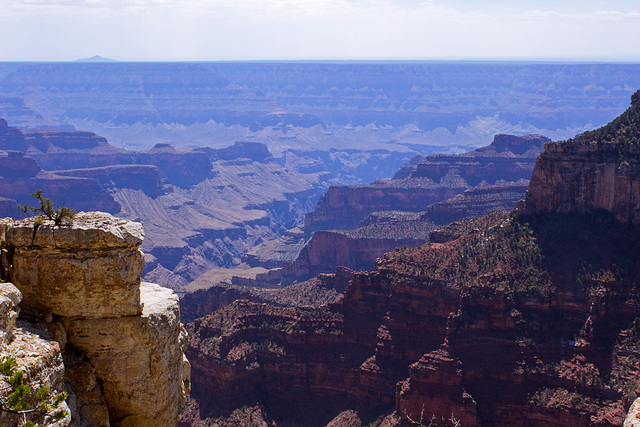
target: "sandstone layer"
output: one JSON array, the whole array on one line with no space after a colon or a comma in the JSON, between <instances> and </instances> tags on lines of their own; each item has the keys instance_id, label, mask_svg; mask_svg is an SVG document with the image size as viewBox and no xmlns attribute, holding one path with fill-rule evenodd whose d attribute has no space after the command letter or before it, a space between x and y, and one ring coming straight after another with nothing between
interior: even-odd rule
<instances>
[{"instance_id":1,"label":"sandstone layer","mask_svg":"<svg viewBox=\"0 0 640 427\"><path fill-rule=\"evenodd\" d=\"M97 212L80 212L71 225L56 226L49 220L38 226L32 218L19 221L4 220L0 225L2 248L3 278L11 280L24 296L22 304L26 317L44 322L64 351L65 363L69 366L65 379L77 393L77 414L93 426L171 426L176 424L178 415L190 388L190 367L184 355L187 343L186 333L180 322L178 298L172 291L154 284L139 282L145 259L139 249L145 234L140 224Z\"/></svg>"}]
</instances>

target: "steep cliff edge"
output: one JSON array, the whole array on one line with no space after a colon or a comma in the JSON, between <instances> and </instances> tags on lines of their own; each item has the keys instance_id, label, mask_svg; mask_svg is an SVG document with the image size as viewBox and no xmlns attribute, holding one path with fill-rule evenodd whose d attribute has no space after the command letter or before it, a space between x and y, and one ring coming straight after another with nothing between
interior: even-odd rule
<instances>
[{"instance_id":1,"label":"steep cliff edge","mask_svg":"<svg viewBox=\"0 0 640 427\"><path fill-rule=\"evenodd\" d=\"M543 152L537 160L526 197L525 212L529 213L558 212L590 212L596 210L605 210L611 212L619 221L640 225L640 90L632 96L632 105L623 114L607 125L594 131L584 133L573 139L561 142L546 143Z\"/></svg>"},{"instance_id":2,"label":"steep cliff edge","mask_svg":"<svg viewBox=\"0 0 640 427\"><path fill-rule=\"evenodd\" d=\"M24 318L40 324L49 331L62 350L64 378L76 397L76 416L95 426L171 426L176 424L178 415L190 388L190 367L185 355L187 335L180 321L178 298L173 292L157 285L139 281L145 260L139 248L145 235L140 224L97 212L81 213L77 214L71 226L56 227L49 222L34 228L34 218L19 221L3 220L0 224L0 242L2 246L2 278L12 282L24 297L21 305Z\"/></svg>"}]
</instances>

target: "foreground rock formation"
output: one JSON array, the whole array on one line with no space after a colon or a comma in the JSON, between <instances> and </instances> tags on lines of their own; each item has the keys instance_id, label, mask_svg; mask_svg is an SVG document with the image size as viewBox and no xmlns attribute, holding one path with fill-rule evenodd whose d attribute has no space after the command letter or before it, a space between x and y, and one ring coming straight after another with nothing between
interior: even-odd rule
<instances>
[{"instance_id":1,"label":"foreground rock formation","mask_svg":"<svg viewBox=\"0 0 640 427\"><path fill-rule=\"evenodd\" d=\"M397 249L377 260L374 272L355 273L341 300L325 307L296 309L239 301L190 324L191 341L188 353L194 365L193 395L196 401L182 417L185 425L202 425L199 420L228 415L243 403L265 405L264 420L286 424L323 425L344 417L347 409L355 410L363 424L387 415L384 424L412 425L412 421L456 417L466 426L621 426L631 404L640 394L640 371L636 363L640 355L640 301L637 288L640 275L640 228L634 222L639 208L628 202L623 217L616 202L605 206L588 201L602 196L598 180L577 179L583 200L558 208L541 202L540 195L561 201L572 187L571 176L584 177L591 170L615 170L622 185L604 186L611 200L635 201L633 174L622 174L638 160L625 155L611 157L607 146L598 157L598 138L589 141L589 150L567 156L568 161L583 165L572 174L553 165L564 163L559 155L551 168L544 167L556 144L549 144L550 152L540 157L525 204L511 214L495 213L472 220L463 220L431 234L431 242L416 248ZM618 135L626 130L630 145L638 145L640 119L630 119ZM621 119L637 116L636 104ZM633 147L618 147L621 154L635 152ZM580 136L589 140L598 133ZM609 141L614 147L625 141Z\"/></svg>"},{"instance_id":2,"label":"foreground rock formation","mask_svg":"<svg viewBox=\"0 0 640 427\"><path fill-rule=\"evenodd\" d=\"M190 388L190 366L184 355L187 343L187 335L180 321L178 298L171 290L139 281L145 260L139 248L145 235L140 224L97 212L81 213L77 214L71 226L55 226L50 222L36 227L33 218L19 221L3 220L0 224L0 242L2 246L2 278L12 282L22 296L23 317L42 325L55 340L58 357L63 349L64 365L59 368L74 395L76 407L73 415L93 426L171 426L176 424L178 415Z\"/></svg>"}]
</instances>

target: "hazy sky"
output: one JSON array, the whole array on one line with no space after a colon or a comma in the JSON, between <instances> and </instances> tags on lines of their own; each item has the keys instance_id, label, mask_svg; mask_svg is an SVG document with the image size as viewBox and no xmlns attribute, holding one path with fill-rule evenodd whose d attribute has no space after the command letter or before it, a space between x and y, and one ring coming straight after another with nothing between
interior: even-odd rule
<instances>
[{"instance_id":1,"label":"hazy sky","mask_svg":"<svg viewBox=\"0 0 640 427\"><path fill-rule=\"evenodd\" d=\"M72 60L97 55L122 60L145 60L384 59L498 58L616 60L640 62L640 0L525 1L417 0L0 0L0 60Z\"/></svg>"}]
</instances>

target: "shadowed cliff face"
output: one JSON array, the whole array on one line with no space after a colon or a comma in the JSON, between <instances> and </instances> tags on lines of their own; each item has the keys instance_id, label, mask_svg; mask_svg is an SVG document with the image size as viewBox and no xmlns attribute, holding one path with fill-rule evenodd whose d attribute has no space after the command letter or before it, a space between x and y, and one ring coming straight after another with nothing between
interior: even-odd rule
<instances>
[{"instance_id":1,"label":"shadowed cliff face","mask_svg":"<svg viewBox=\"0 0 640 427\"><path fill-rule=\"evenodd\" d=\"M640 349L633 327L637 309L635 284L640 234L606 216L520 218L494 214L459 228L458 237L443 244L432 243L415 249L399 249L380 258L373 273L356 273L341 302L319 311L295 312L239 301L188 326L193 338L188 353L194 369L194 396L200 403L200 417L223 415L239 403L261 402L276 421L323 425L347 407L361 410L379 404L395 405L398 415L418 419L424 404L426 413L449 417L452 411L467 426L533 425L556 426L619 425L625 414L629 390L633 391L639 374L628 367ZM321 408L322 415L306 408ZM333 397L342 396L338 405Z\"/></svg>"}]
</instances>

